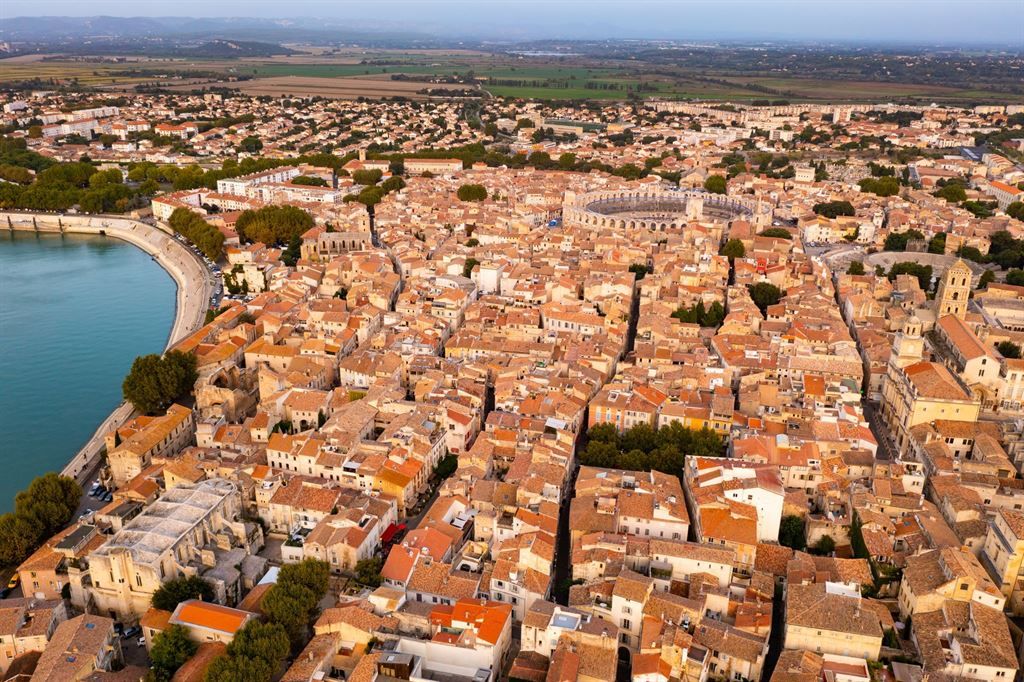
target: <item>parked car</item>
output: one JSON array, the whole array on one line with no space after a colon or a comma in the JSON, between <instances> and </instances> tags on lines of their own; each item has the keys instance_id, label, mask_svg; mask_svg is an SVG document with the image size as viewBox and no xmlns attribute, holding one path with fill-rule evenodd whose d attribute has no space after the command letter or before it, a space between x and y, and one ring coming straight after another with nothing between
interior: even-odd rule
<instances>
[{"instance_id":1,"label":"parked car","mask_svg":"<svg viewBox=\"0 0 1024 682\"><path fill-rule=\"evenodd\" d=\"M20 581L20 573L14 573L7 584L7 588L9 591L15 589L18 585Z\"/></svg>"},{"instance_id":2,"label":"parked car","mask_svg":"<svg viewBox=\"0 0 1024 682\"><path fill-rule=\"evenodd\" d=\"M124 639L130 639L137 636L141 634L141 628L138 626L132 626L126 629L122 635Z\"/></svg>"}]
</instances>

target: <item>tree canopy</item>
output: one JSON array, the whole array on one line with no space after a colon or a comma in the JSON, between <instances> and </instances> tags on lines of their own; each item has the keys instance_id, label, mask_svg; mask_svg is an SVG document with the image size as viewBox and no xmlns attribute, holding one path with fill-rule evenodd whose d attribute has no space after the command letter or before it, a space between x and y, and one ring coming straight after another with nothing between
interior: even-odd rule
<instances>
[{"instance_id":1,"label":"tree canopy","mask_svg":"<svg viewBox=\"0 0 1024 682\"><path fill-rule=\"evenodd\" d=\"M198 214L186 208L180 207L174 210L169 219L168 223L174 231L181 234L194 244L209 258L214 261L218 261L223 254L224 234L207 222Z\"/></svg>"},{"instance_id":2,"label":"tree canopy","mask_svg":"<svg viewBox=\"0 0 1024 682\"><path fill-rule=\"evenodd\" d=\"M996 348L1003 357L1009 359L1019 359L1021 356L1021 347L1017 344L1007 339L996 344Z\"/></svg>"},{"instance_id":3,"label":"tree canopy","mask_svg":"<svg viewBox=\"0 0 1024 682\"><path fill-rule=\"evenodd\" d=\"M141 412L151 414L167 409L174 401L190 393L198 377L195 355L175 350L171 350L163 356L152 354L137 357L133 362L132 366L122 385L124 397Z\"/></svg>"},{"instance_id":4,"label":"tree canopy","mask_svg":"<svg viewBox=\"0 0 1024 682\"><path fill-rule=\"evenodd\" d=\"M932 266L909 261L893 264L887 277L891 280L895 280L898 275L905 274L913 275L918 279L920 288L927 292L931 287L931 282L933 271Z\"/></svg>"},{"instance_id":5,"label":"tree canopy","mask_svg":"<svg viewBox=\"0 0 1024 682\"><path fill-rule=\"evenodd\" d=\"M903 232L890 232L886 238L883 246L883 250L888 251L906 251L907 246L909 241L924 239L924 234L914 228Z\"/></svg>"},{"instance_id":6,"label":"tree canopy","mask_svg":"<svg viewBox=\"0 0 1024 682\"><path fill-rule=\"evenodd\" d=\"M752 285L748 285L748 292L752 300L759 309L763 315L767 316L767 309L771 306L776 305L782 299L782 291L776 286L768 282L760 282Z\"/></svg>"},{"instance_id":7,"label":"tree canopy","mask_svg":"<svg viewBox=\"0 0 1024 682\"><path fill-rule=\"evenodd\" d=\"M31 554L40 544L66 525L72 519L82 495L82 489L74 479L51 472L33 479L28 487L17 494L14 501L14 511L0 516L0 565L5 566L17 565Z\"/></svg>"},{"instance_id":8,"label":"tree canopy","mask_svg":"<svg viewBox=\"0 0 1024 682\"><path fill-rule=\"evenodd\" d=\"M469 183L460 186L457 191L458 200L469 202L477 202L485 200L488 195L486 188L482 185Z\"/></svg>"},{"instance_id":9,"label":"tree canopy","mask_svg":"<svg viewBox=\"0 0 1024 682\"><path fill-rule=\"evenodd\" d=\"M197 576L185 576L172 579L162 584L153 594L152 603L153 607L167 611L173 611L182 602L192 599L199 599L205 601L212 601L215 596L213 585L201 577Z\"/></svg>"},{"instance_id":10,"label":"tree canopy","mask_svg":"<svg viewBox=\"0 0 1024 682\"><path fill-rule=\"evenodd\" d=\"M804 522L801 517L793 515L787 515L782 517L780 525L779 536L779 543L795 550L801 551L806 547L806 542L804 528Z\"/></svg>"},{"instance_id":11,"label":"tree canopy","mask_svg":"<svg viewBox=\"0 0 1024 682\"><path fill-rule=\"evenodd\" d=\"M150 653L151 669L148 678L154 682L168 682L173 678L174 674L187 660L193 656L198 648L198 644L191 639L186 628L178 624L171 624L164 630L156 635L153 640Z\"/></svg>"},{"instance_id":12,"label":"tree canopy","mask_svg":"<svg viewBox=\"0 0 1024 682\"><path fill-rule=\"evenodd\" d=\"M298 207L287 205L270 205L254 210L246 210L239 217L235 226L240 238L247 242L261 242L268 245L286 245L296 236L300 236L315 225L311 215Z\"/></svg>"},{"instance_id":13,"label":"tree canopy","mask_svg":"<svg viewBox=\"0 0 1024 682\"><path fill-rule=\"evenodd\" d=\"M689 308L680 307L672 313L671 317L678 319L682 322L699 324L702 327L718 328L724 320L725 314L725 310L722 304L718 301L714 301L711 305L706 308L702 300Z\"/></svg>"},{"instance_id":14,"label":"tree canopy","mask_svg":"<svg viewBox=\"0 0 1024 682\"><path fill-rule=\"evenodd\" d=\"M741 240L733 238L728 240L721 250L720 255L725 256L731 260L738 258L743 258L745 255L745 246Z\"/></svg>"},{"instance_id":15,"label":"tree canopy","mask_svg":"<svg viewBox=\"0 0 1024 682\"><path fill-rule=\"evenodd\" d=\"M855 216L855 210L852 204L848 201L844 200L834 201L816 203L812 209L815 214L833 219L840 216Z\"/></svg>"},{"instance_id":16,"label":"tree canopy","mask_svg":"<svg viewBox=\"0 0 1024 682\"><path fill-rule=\"evenodd\" d=\"M875 178L871 177L862 179L858 183L862 191L874 194L883 197L894 196L899 194L900 187L899 182L895 177L889 176Z\"/></svg>"},{"instance_id":17,"label":"tree canopy","mask_svg":"<svg viewBox=\"0 0 1024 682\"><path fill-rule=\"evenodd\" d=\"M726 179L719 175L712 175L707 177L703 185L705 190L711 193L720 194L726 194L727 190L727 186Z\"/></svg>"},{"instance_id":18,"label":"tree canopy","mask_svg":"<svg viewBox=\"0 0 1024 682\"><path fill-rule=\"evenodd\" d=\"M656 430L647 424L640 424L620 434L612 424L601 424L591 427L587 433L588 443L579 456L583 465L642 471L656 470L680 476L683 471L684 456L720 457L724 454L722 437L708 428L697 430L689 429L676 422L671 423Z\"/></svg>"},{"instance_id":19,"label":"tree canopy","mask_svg":"<svg viewBox=\"0 0 1024 682\"><path fill-rule=\"evenodd\" d=\"M780 227L772 227L766 229L759 233L760 236L790 240L793 238L792 233L787 229Z\"/></svg>"}]
</instances>

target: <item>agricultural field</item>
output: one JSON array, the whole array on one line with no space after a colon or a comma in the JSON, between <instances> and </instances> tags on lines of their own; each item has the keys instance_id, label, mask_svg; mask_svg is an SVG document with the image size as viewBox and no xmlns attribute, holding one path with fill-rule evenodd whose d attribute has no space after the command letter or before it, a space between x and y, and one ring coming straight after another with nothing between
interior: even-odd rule
<instances>
[{"instance_id":1,"label":"agricultural field","mask_svg":"<svg viewBox=\"0 0 1024 682\"><path fill-rule=\"evenodd\" d=\"M727 68L700 70L682 63L662 64L637 60L592 58L583 56L539 57L465 50L392 50L293 46L304 51L296 55L257 58L201 60L147 58L110 61L57 60L46 54L0 60L0 84L27 81L129 91L139 84L156 85L180 91L203 86L225 86L252 94L320 95L330 97L364 97L413 96L418 89L446 87L427 80L450 80L458 90L476 86L492 96L509 98L623 100L631 97L744 101L771 99L798 101L908 101L970 104L983 101L1024 102L1024 94L990 92L979 86L961 87L775 75L753 72L748 75ZM249 78L239 82L223 82L224 77Z\"/></svg>"},{"instance_id":2,"label":"agricultural field","mask_svg":"<svg viewBox=\"0 0 1024 682\"><path fill-rule=\"evenodd\" d=\"M337 99L354 99L360 97L377 98L403 96L412 99L426 99L427 96L418 92L427 88L436 89L465 90L465 86L403 81L395 81L370 78L327 78L296 76L277 76L243 81L206 83L205 87L226 87L254 96L264 95L277 96L318 96ZM167 89L176 90L188 90L193 87L189 85L176 85Z\"/></svg>"}]
</instances>

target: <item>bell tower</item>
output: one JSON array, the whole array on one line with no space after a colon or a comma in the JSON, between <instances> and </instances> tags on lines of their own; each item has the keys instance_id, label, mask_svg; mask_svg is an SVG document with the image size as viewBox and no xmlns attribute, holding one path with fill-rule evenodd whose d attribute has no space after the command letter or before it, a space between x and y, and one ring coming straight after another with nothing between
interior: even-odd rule
<instances>
[{"instance_id":1,"label":"bell tower","mask_svg":"<svg viewBox=\"0 0 1024 682\"><path fill-rule=\"evenodd\" d=\"M945 273L939 285L935 299L936 313L937 319L950 314L961 319L965 318L970 295L972 274L970 268L959 258Z\"/></svg>"}]
</instances>

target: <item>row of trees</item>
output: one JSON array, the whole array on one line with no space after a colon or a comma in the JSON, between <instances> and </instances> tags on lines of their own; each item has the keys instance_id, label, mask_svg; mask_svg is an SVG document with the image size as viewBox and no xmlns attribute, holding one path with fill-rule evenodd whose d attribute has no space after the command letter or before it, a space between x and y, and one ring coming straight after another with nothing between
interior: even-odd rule
<instances>
[{"instance_id":1,"label":"row of trees","mask_svg":"<svg viewBox=\"0 0 1024 682\"><path fill-rule=\"evenodd\" d=\"M645 424L640 424L621 433L611 424L599 424L590 428L587 433L588 441L580 456L581 464L592 466L641 471L655 470L675 475L683 475L684 456L721 457L725 451L722 437L708 428L695 430L684 427L676 421L657 429Z\"/></svg>"},{"instance_id":2,"label":"row of trees","mask_svg":"<svg viewBox=\"0 0 1024 682\"><path fill-rule=\"evenodd\" d=\"M0 207L31 210L64 211L76 206L85 213L123 212L143 203L142 188L134 189L123 184L121 173L116 169L101 171L87 161L49 165L33 176L28 172L28 166L19 166L19 162L37 166L30 154L20 153L16 148L8 153L0 153L2 176L7 182L0 183Z\"/></svg>"},{"instance_id":3,"label":"row of trees","mask_svg":"<svg viewBox=\"0 0 1024 682\"><path fill-rule=\"evenodd\" d=\"M718 301L714 301L710 306L705 307L703 301L697 301L699 302L689 308L680 307L670 316L685 323L693 323L698 324L702 327L719 328L724 320L725 314L724 306Z\"/></svg>"},{"instance_id":4,"label":"row of trees","mask_svg":"<svg viewBox=\"0 0 1024 682\"><path fill-rule=\"evenodd\" d=\"M328 590L329 566L324 562L312 559L306 559L296 564L287 564L281 568L277 582L266 594L261 607L269 622L252 621L238 632L224 655L214 660L205 674L208 682L268 682L274 677L289 654L298 652L308 639L311 624L319 614L318 604Z\"/></svg>"},{"instance_id":5,"label":"row of trees","mask_svg":"<svg viewBox=\"0 0 1024 682\"><path fill-rule=\"evenodd\" d=\"M153 354L136 357L122 385L123 395L136 409L145 414L152 414L164 411L177 400L190 393L198 377L196 357L192 354L172 349L162 356Z\"/></svg>"},{"instance_id":6,"label":"row of trees","mask_svg":"<svg viewBox=\"0 0 1024 682\"><path fill-rule=\"evenodd\" d=\"M224 234L207 222L198 214L184 207L179 207L174 210L168 221L171 228L188 239L208 258L217 262L223 255L223 246L225 239Z\"/></svg>"},{"instance_id":7,"label":"row of trees","mask_svg":"<svg viewBox=\"0 0 1024 682\"><path fill-rule=\"evenodd\" d=\"M77 508L82 492L81 488L74 479L51 472L33 480L27 488L16 495L14 511L0 516L0 566L11 567L20 564L38 547L71 520Z\"/></svg>"}]
</instances>

